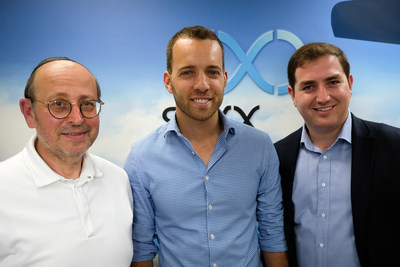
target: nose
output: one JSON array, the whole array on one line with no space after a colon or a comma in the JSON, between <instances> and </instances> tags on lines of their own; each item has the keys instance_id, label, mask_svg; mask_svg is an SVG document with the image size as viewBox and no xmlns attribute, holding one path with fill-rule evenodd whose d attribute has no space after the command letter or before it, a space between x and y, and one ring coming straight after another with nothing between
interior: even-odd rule
<instances>
[{"instance_id":1,"label":"nose","mask_svg":"<svg viewBox=\"0 0 400 267\"><path fill-rule=\"evenodd\" d=\"M198 73L196 77L195 84L195 88L196 90L205 91L209 90L210 86L209 85L209 80L206 74L204 73Z\"/></svg>"},{"instance_id":2,"label":"nose","mask_svg":"<svg viewBox=\"0 0 400 267\"><path fill-rule=\"evenodd\" d=\"M317 102L321 103L325 103L329 101L330 100L330 96L329 92L325 86L320 86L317 91Z\"/></svg>"},{"instance_id":3,"label":"nose","mask_svg":"<svg viewBox=\"0 0 400 267\"><path fill-rule=\"evenodd\" d=\"M67 118L68 122L72 123L76 125L79 125L83 123L84 119L84 118L80 110L80 108L79 104L72 104L71 109L71 111Z\"/></svg>"}]
</instances>

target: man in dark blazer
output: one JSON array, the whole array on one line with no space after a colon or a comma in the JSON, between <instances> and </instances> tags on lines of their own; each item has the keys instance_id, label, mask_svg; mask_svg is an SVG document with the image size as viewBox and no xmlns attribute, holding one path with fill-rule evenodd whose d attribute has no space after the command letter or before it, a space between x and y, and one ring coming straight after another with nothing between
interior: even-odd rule
<instances>
[{"instance_id":1,"label":"man in dark blazer","mask_svg":"<svg viewBox=\"0 0 400 267\"><path fill-rule=\"evenodd\" d=\"M399 266L399 257L396 253L400 251L399 239L400 235L400 165L400 133L400 129L383 124L362 120L350 113L348 108L352 91L353 79L348 61L344 53L338 47L324 43L310 43L298 49L291 58L288 65L289 91L294 104L305 121L304 126L275 144L280 161L280 170L283 193L285 229L290 261L290 266L311 267L325 266L330 267L342 266L346 267L365 266L381 267L388 266Z\"/></svg>"}]
</instances>

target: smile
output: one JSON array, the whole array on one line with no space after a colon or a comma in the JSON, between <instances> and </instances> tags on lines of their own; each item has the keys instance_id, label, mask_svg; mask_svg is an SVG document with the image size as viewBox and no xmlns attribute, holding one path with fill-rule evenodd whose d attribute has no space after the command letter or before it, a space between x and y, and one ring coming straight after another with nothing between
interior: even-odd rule
<instances>
[{"instance_id":1,"label":"smile","mask_svg":"<svg viewBox=\"0 0 400 267\"><path fill-rule=\"evenodd\" d=\"M334 107L332 106L324 108L314 108L318 111L327 111L332 109Z\"/></svg>"},{"instance_id":2,"label":"smile","mask_svg":"<svg viewBox=\"0 0 400 267\"><path fill-rule=\"evenodd\" d=\"M210 99L193 99L194 102L198 103L203 104L207 103Z\"/></svg>"},{"instance_id":3,"label":"smile","mask_svg":"<svg viewBox=\"0 0 400 267\"><path fill-rule=\"evenodd\" d=\"M86 134L88 132L77 132L73 133L64 133L65 136L81 136Z\"/></svg>"}]
</instances>

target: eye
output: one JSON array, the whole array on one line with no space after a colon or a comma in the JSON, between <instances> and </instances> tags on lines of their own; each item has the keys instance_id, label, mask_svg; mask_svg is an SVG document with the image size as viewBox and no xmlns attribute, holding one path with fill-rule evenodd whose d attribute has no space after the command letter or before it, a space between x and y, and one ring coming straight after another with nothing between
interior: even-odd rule
<instances>
[{"instance_id":1,"label":"eye","mask_svg":"<svg viewBox=\"0 0 400 267\"><path fill-rule=\"evenodd\" d=\"M219 71L215 70L211 70L208 72L212 75L219 75Z\"/></svg>"},{"instance_id":2,"label":"eye","mask_svg":"<svg viewBox=\"0 0 400 267\"><path fill-rule=\"evenodd\" d=\"M310 90L314 88L314 86L312 85L309 85L305 86L301 89L304 91Z\"/></svg>"},{"instance_id":3,"label":"eye","mask_svg":"<svg viewBox=\"0 0 400 267\"><path fill-rule=\"evenodd\" d=\"M80 104L84 106L88 106L92 105L91 101L84 101Z\"/></svg>"},{"instance_id":4,"label":"eye","mask_svg":"<svg viewBox=\"0 0 400 267\"><path fill-rule=\"evenodd\" d=\"M329 84L334 85L338 84L340 82L336 80L333 80L329 82Z\"/></svg>"},{"instance_id":5,"label":"eye","mask_svg":"<svg viewBox=\"0 0 400 267\"><path fill-rule=\"evenodd\" d=\"M180 76L186 76L192 74L193 72L189 70L185 70L187 71L182 71L180 74Z\"/></svg>"},{"instance_id":6,"label":"eye","mask_svg":"<svg viewBox=\"0 0 400 267\"><path fill-rule=\"evenodd\" d=\"M81 104L81 108L88 110L90 110L96 107L96 104L97 102L93 100L85 100L87 101L83 101Z\"/></svg>"},{"instance_id":7,"label":"eye","mask_svg":"<svg viewBox=\"0 0 400 267\"><path fill-rule=\"evenodd\" d=\"M65 100L52 100L54 101L50 101L52 102L51 105L58 108L65 108L69 106L69 103Z\"/></svg>"},{"instance_id":8,"label":"eye","mask_svg":"<svg viewBox=\"0 0 400 267\"><path fill-rule=\"evenodd\" d=\"M330 80L329 82L328 80L327 87L333 88L338 86L342 83L341 82L340 80Z\"/></svg>"}]
</instances>

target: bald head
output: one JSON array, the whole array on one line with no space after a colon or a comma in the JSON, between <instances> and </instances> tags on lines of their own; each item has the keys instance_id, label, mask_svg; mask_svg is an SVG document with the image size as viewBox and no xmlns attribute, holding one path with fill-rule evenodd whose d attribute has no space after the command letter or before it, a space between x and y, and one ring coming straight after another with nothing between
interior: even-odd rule
<instances>
[{"instance_id":1,"label":"bald head","mask_svg":"<svg viewBox=\"0 0 400 267\"><path fill-rule=\"evenodd\" d=\"M54 76L55 75L65 75L65 73L73 69L72 66L85 69L90 75L92 77L96 87L98 100L101 96L101 92L99 84L97 80L91 72L85 67L81 64L77 62L66 57L52 57L43 60L38 64L32 72L28 80L25 88L24 97L32 100L34 99L35 87L35 81L38 76L49 74L48 71L52 72Z\"/></svg>"}]
</instances>

